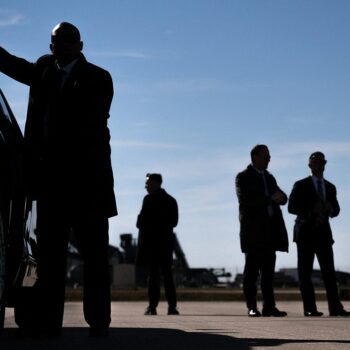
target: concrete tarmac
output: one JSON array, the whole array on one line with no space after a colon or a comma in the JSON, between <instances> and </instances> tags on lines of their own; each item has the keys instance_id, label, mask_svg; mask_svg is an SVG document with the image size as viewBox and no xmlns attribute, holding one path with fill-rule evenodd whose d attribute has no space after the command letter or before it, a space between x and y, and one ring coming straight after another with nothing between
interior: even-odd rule
<instances>
[{"instance_id":1,"label":"concrete tarmac","mask_svg":"<svg viewBox=\"0 0 350 350\"><path fill-rule=\"evenodd\" d=\"M256 349L315 349L319 350L350 349L350 318L340 317L329 317L326 302L318 302L318 309L326 314L317 318L308 318L303 316L302 303L293 301L289 302L278 302L277 307L288 312L288 316L284 318L263 317L257 318L247 318L244 302L183 302L178 305L181 316L166 316L167 307L164 301L158 306L158 316L144 316L143 312L147 305L145 302L112 302L112 320L110 332L110 336L105 338L93 338L88 336L88 329L83 317L81 302L66 302L63 336L56 338L29 338L25 339L16 337L16 328L12 309L6 310L5 329L0 338L0 350L21 349L30 350L129 350L181 350L194 349L202 350L241 349L245 350ZM350 302L344 302L344 307L350 311Z\"/></svg>"}]
</instances>

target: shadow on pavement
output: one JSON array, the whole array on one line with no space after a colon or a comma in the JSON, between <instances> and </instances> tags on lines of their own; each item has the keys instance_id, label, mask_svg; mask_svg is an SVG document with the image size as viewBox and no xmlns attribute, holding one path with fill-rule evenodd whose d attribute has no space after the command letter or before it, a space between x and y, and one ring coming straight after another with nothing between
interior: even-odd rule
<instances>
[{"instance_id":1,"label":"shadow on pavement","mask_svg":"<svg viewBox=\"0 0 350 350\"><path fill-rule=\"evenodd\" d=\"M223 335L203 333L194 333L171 329L147 328L111 328L109 337L101 338L88 337L88 328L64 328L63 337L51 338L20 338L16 337L16 329L12 328L6 328L0 338L1 350L25 349L28 350L78 350L82 349L93 350L127 350L159 350L178 350L195 349L206 350L235 349L248 350L254 347L271 347L291 343L299 344L306 343L318 343L322 344L327 343L333 344L337 343L350 344L350 340L326 340L276 339L255 339L239 338Z\"/></svg>"},{"instance_id":2,"label":"shadow on pavement","mask_svg":"<svg viewBox=\"0 0 350 350\"><path fill-rule=\"evenodd\" d=\"M198 349L202 350L239 349L247 350L250 348L238 339L223 335L210 334L204 333L193 333L172 329L146 328L111 328L109 337L101 338L88 337L88 328L64 328L62 337L56 338L16 338L16 329L11 329L5 329L0 338L0 346L1 350L9 350L25 348L27 350L78 350L82 349L95 350L140 350L175 350Z\"/></svg>"},{"instance_id":3,"label":"shadow on pavement","mask_svg":"<svg viewBox=\"0 0 350 350\"><path fill-rule=\"evenodd\" d=\"M280 346L284 344L350 344L350 340L329 340L307 339L271 339L267 338L263 339L259 338L242 338L239 340L242 340L246 347L246 348L243 349L251 349L251 347L269 347Z\"/></svg>"}]
</instances>

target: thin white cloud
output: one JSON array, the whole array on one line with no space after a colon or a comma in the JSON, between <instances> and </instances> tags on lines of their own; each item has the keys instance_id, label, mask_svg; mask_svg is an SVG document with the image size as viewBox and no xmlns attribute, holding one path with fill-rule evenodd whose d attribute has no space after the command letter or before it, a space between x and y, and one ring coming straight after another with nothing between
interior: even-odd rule
<instances>
[{"instance_id":1,"label":"thin white cloud","mask_svg":"<svg viewBox=\"0 0 350 350\"><path fill-rule=\"evenodd\" d=\"M0 9L0 27L3 27L14 26L22 23L24 19L24 16L21 14L13 11Z\"/></svg>"},{"instance_id":2,"label":"thin white cloud","mask_svg":"<svg viewBox=\"0 0 350 350\"><path fill-rule=\"evenodd\" d=\"M173 80L155 82L154 87L158 90L172 93L181 92L179 93L204 92L220 92L224 93L252 89L266 87L265 85L258 85L254 82L246 83L235 83L214 79L177 79Z\"/></svg>"},{"instance_id":3,"label":"thin white cloud","mask_svg":"<svg viewBox=\"0 0 350 350\"><path fill-rule=\"evenodd\" d=\"M182 190L179 190L177 194L178 199L182 204L182 212L188 215L201 215L204 213L211 218L221 216L219 213L233 212L237 206L234 189L234 181L227 178L222 179L224 180L216 181L209 181L205 184L187 188ZM214 219L215 223L218 220Z\"/></svg>"},{"instance_id":4,"label":"thin white cloud","mask_svg":"<svg viewBox=\"0 0 350 350\"><path fill-rule=\"evenodd\" d=\"M136 128L143 128L151 126L151 123L150 123L146 121L141 121L133 123L133 127Z\"/></svg>"},{"instance_id":5,"label":"thin white cloud","mask_svg":"<svg viewBox=\"0 0 350 350\"><path fill-rule=\"evenodd\" d=\"M329 160L341 157L349 157L350 153L350 142L346 141L302 141L300 142L296 142L272 144L272 143L268 145L271 153L272 158L269 167L273 173L276 171L289 171L290 173L299 168L301 162L306 165L309 156L312 152L319 151L323 152Z\"/></svg>"},{"instance_id":6,"label":"thin white cloud","mask_svg":"<svg viewBox=\"0 0 350 350\"><path fill-rule=\"evenodd\" d=\"M173 28L169 28L165 30L164 29L164 34L167 35L171 35L176 33L177 31Z\"/></svg>"},{"instance_id":7,"label":"thin white cloud","mask_svg":"<svg viewBox=\"0 0 350 350\"><path fill-rule=\"evenodd\" d=\"M91 56L99 57L114 58L122 58L141 59L151 59L155 57L143 52L138 51L126 50L122 50L120 51L111 52L105 51L88 51L87 54Z\"/></svg>"},{"instance_id":8,"label":"thin white cloud","mask_svg":"<svg viewBox=\"0 0 350 350\"><path fill-rule=\"evenodd\" d=\"M246 83L235 83L214 79L174 79L172 80L164 80L147 82L147 84L138 83L128 83L120 82L120 90L122 93L147 94L148 99L151 94L159 97L160 94L172 94L170 95L179 94L204 93L231 93L243 91L249 91L257 89L267 88L267 85L260 85L254 82Z\"/></svg>"},{"instance_id":9,"label":"thin white cloud","mask_svg":"<svg viewBox=\"0 0 350 350\"><path fill-rule=\"evenodd\" d=\"M147 142L131 140L117 140L113 139L112 141L111 139L111 145L112 147L121 148L126 148L124 147L133 148L142 148L167 149L179 149L184 148L184 145L167 143L157 142Z\"/></svg>"},{"instance_id":10,"label":"thin white cloud","mask_svg":"<svg viewBox=\"0 0 350 350\"><path fill-rule=\"evenodd\" d=\"M235 155L235 151L227 152L224 151L220 152L210 152L198 154L194 154L190 152L182 155L175 161L171 159L164 165L164 167L171 178L179 180L193 179L193 178L198 180L206 178L210 179L214 179L218 177L228 176L233 177L239 171L243 170L249 163L249 154L241 156L238 151Z\"/></svg>"},{"instance_id":11,"label":"thin white cloud","mask_svg":"<svg viewBox=\"0 0 350 350\"><path fill-rule=\"evenodd\" d=\"M300 142L288 143L280 145L279 148L276 147L276 151L278 149L278 155L283 156L299 156L305 154L309 155L311 153L315 151L321 151L327 155L330 155L335 157L339 156L350 155L350 142L346 141L306 141L304 142Z\"/></svg>"}]
</instances>

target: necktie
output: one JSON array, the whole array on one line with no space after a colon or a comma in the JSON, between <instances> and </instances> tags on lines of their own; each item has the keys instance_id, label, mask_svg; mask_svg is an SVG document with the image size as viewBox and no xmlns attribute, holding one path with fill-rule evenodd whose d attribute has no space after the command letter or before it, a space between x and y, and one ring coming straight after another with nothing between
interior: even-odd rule
<instances>
[{"instance_id":1,"label":"necktie","mask_svg":"<svg viewBox=\"0 0 350 350\"><path fill-rule=\"evenodd\" d=\"M323 182L321 179L318 179L317 182L317 189L318 195L322 202L325 201L325 195L324 191ZM319 224L324 224L326 221L327 223L328 215L327 213L326 213L324 208L323 205L322 205L320 210L318 214Z\"/></svg>"},{"instance_id":2,"label":"necktie","mask_svg":"<svg viewBox=\"0 0 350 350\"><path fill-rule=\"evenodd\" d=\"M317 180L317 190L319 197L323 200L325 199L323 187L323 183L322 180L318 179L320 180Z\"/></svg>"},{"instance_id":3,"label":"necktie","mask_svg":"<svg viewBox=\"0 0 350 350\"><path fill-rule=\"evenodd\" d=\"M267 184L264 172L261 172L261 173L263 180L264 185L265 195L269 197L270 195L267 185ZM273 216L273 209L271 205L267 205L269 206L267 207L269 216Z\"/></svg>"},{"instance_id":4,"label":"necktie","mask_svg":"<svg viewBox=\"0 0 350 350\"><path fill-rule=\"evenodd\" d=\"M269 195L269 193L266 181L265 175L262 171L261 173L263 180L265 193L268 197Z\"/></svg>"}]
</instances>

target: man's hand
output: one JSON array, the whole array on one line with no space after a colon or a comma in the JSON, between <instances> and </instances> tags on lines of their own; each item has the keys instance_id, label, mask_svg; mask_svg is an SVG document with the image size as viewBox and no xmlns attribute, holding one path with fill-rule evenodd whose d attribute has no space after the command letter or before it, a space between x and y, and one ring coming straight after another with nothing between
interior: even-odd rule
<instances>
[{"instance_id":1,"label":"man's hand","mask_svg":"<svg viewBox=\"0 0 350 350\"><path fill-rule=\"evenodd\" d=\"M278 191L277 191L271 196L271 200L278 204L279 204L285 201L285 196L282 192Z\"/></svg>"},{"instance_id":2,"label":"man's hand","mask_svg":"<svg viewBox=\"0 0 350 350\"><path fill-rule=\"evenodd\" d=\"M334 211L332 206L330 202L328 201L323 201L319 200L321 201L316 202L314 206L313 211L315 218L316 225L324 224L328 217L332 217Z\"/></svg>"},{"instance_id":3,"label":"man's hand","mask_svg":"<svg viewBox=\"0 0 350 350\"><path fill-rule=\"evenodd\" d=\"M332 217L334 212L333 208L330 202L329 201L325 201L324 204L325 210L328 216Z\"/></svg>"},{"instance_id":4,"label":"man's hand","mask_svg":"<svg viewBox=\"0 0 350 350\"><path fill-rule=\"evenodd\" d=\"M330 216L332 215L334 211L332 206L330 202L328 201L323 201L319 200L321 201L316 202L314 206L313 211L316 215L323 215Z\"/></svg>"}]
</instances>

